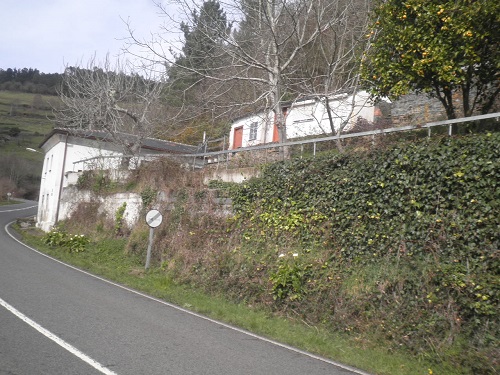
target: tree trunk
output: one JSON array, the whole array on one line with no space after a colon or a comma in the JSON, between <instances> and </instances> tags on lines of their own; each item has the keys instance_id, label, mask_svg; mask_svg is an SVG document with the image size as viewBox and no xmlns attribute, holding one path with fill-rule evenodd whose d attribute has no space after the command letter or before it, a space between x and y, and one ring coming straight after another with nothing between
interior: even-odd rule
<instances>
[{"instance_id":1,"label":"tree trunk","mask_svg":"<svg viewBox=\"0 0 500 375\"><path fill-rule=\"evenodd\" d=\"M324 96L325 101L325 105L327 112L328 117L331 130L332 134L335 134L336 132L335 127L333 123L333 120L330 106L329 99L327 95Z\"/></svg>"}]
</instances>

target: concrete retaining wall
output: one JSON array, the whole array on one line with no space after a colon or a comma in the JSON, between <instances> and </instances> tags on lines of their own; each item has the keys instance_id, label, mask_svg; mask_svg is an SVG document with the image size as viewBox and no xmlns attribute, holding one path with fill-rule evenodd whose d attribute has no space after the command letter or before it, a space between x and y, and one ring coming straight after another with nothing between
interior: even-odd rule
<instances>
[{"instance_id":1,"label":"concrete retaining wall","mask_svg":"<svg viewBox=\"0 0 500 375\"><path fill-rule=\"evenodd\" d=\"M82 191L73 186L70 186L63 189L60 206L59 220L63 220L68 219L80 203L94 203L98 205L98 215L103 214L114 221L117 210L125 203L127 204L124 216L124 223L130 228L140 219L139 215L142 208L142 201L141 196L137 193L118 193L104 196L100 196L90 191L84 190Z\"/></svg>"}]
</instances>

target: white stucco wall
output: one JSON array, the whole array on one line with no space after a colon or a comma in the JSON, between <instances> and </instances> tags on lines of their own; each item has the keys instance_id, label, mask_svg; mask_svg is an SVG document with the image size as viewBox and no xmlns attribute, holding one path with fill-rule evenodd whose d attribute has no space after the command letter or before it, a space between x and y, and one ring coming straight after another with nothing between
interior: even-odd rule
<instances>
[{"instance_id":1,"label":"white stucco wall","mask_svg":"<svg viewBox=\"0 0 500 375\"><path fill-rule=\"evenodd\" d=\"M273 120L274 116L272 112L264 112L244 117L233 122L229 138L229 149L233 149L235 129L243 126L242 147L248 147L260 144L272 142L273 132ZM255 140L250 140L250 131L252 123L257 123L257 134Z\"/></svg>"},{"instance_id":2,"label":"white stucco wall","mask_svg":"<svg viewBox=\"0 0 500 375\"><path fill-rule=\"evenodd\" d=\"M286 118L287 138L292 139L308 136L317 135L327 135L332 133L332 131L325 100L311 100L301 101L293 103L289 110ZM347 123L343 130L348 130L354 126L356 122L360 117L370 122L374 121L374 106L369 100L369 93L362 91L352 95L339 95L329 98L329 103L333 125L336 133L342 124Z\"/></svg>"},{"instance_id":3,"label":"white stucco wall","mask_svg":"<svg viewBox=\"0 0 500 375\"><path fill-rule=\"evenodd\" d=\"M370 99L370 95L365 91L361 91L356 94L354 102L354 107L352 115L350 121L350 125L353 126L356 122L358 118L362 118L370 122L375 121L375 106Z\"/></svg>"},{"instance_id":4,"label":"white stucco wall","mask_svg":"<svg viewBox=\"0 0 500 375\"><path fill-rule=\"evenodd\" d=\"M326 107L323 102L316 100L309 100L293 103L287 114L286 121L287 138L291 139L314 135L327 134L331 133L331 129L326 109ZM337 117L334 121L337 128L340 122Z\"/></svg>"},{"instance_id":5,"label":"white stucco wall","mask_svg":"<svg viewBox=\"0 0 500 375\"><path fill-rule=\"evenodd\" d=\"M46 144L45 152L45 158L43 166L39 198L39 204L37 216L37 224L43 231L48 231L55 221L61 183L63 164L63 158L60 156L64 154L65 146L65 142L59 142L65 138L61 135L57 135Z\"/></svg>"},{"instance_id":6,"label":"white stucco wall","mask_svg":"<svg viewBox=\"0 0 500 375\"><path fill-rule=\"evenodd\" d=\"M287 139L291 140L298 138L317 135L319 136L331 134L332 131L324 99L322 100L312 99L294 102L288 110L285 121L286 125ZM369 94L363 91L359 91L355 96L345 94L333 96L329 98L329 103L331 111L333 124L336 132L342 124L347 121L347 125L343 130L347 130L353 126L360 117L370 122L374 121L374 106L369 100ZM272 142L273 138L274 122L274 114L271 111L249 116L234 121L231 128L229 143L229 149L233 149L235 129L243 127L242 147L247 147ZM250 140L250 132L251 124L256 122L258 125L258 133L255 140Z\"/></svg>"},{"instance_id":7,"label":"white stucco wall","mask_svg":"<svg viewBox=\"0 0 500 375\"><path fill-rule=\"evenodd\" d=\"M79 161L99 156L117 156L121 155L117 147L109 143L100 143L96 141L88 140L62 134L55 134L42 146L45 156L40 187L39 202L37 217L37 226L45 231L49 231L54 224L60 219L60 211L59 196L63 188L67 187L69 183L68 176L68 172L90 169L94 169L96 163L101 163L102 169L113 167L119 164L119 159L109 159L90 161L86 163L75 163Z\"/></svg>"},{"instance_id":8,"label":"white stucco wall","mask_svg":"<svg viewBox=\"0 0 500 375\"><path fill-rule=\"evenodd\" d=\"M247 168L229 169L219 169L206 172L204 178L204 184L208 185L209 182L214 180L219 181L228 182L241 183L251 178L259 175L261 169L254 167L245 167Z\"/></svg>"},{"instance_id":9,"label":"white stucco wall","mask_svg":"<svg viewBox=\"0 0 500 375\"><path fill-rule=\"evenodd\" d=\"M104 214L109 220L115 220L115 216L118 209L125 203L127 204L124 214L124 223L130 228L140 219L139 215L142 208L142 199L139 193L119 193L103 196L99 196L88 190L81 191L72 185L63 189L61 200L59 218L61 220L69 219L74 211L80 203L87 203L94 202L98 204L98 210L97 215Z\"/></svg>"}]
</instances>

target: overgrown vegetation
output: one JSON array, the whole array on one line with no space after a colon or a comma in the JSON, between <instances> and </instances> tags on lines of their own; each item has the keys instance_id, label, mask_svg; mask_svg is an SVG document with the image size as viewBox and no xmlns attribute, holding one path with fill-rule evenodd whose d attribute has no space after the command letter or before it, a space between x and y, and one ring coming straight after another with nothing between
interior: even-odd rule
<instances>
[{"instance_id":1,"label":"overgrown vegetation","mask_svg":"<svg viewBox=\"0 0 500 375\"><path fill-rule=\"evenodd\" d=\"M143 205L143 208L148 208L154 201L156 197L157 193L157 191L152 188L148 186L141 192L141 197Z\"/></svg>"},{"instance_id":2,"label":"overgrown vegetation","mask_svg":"<svg viewBox=\"0 0 500 375\"><path fill-rule=\"evenodd\" d=\"M379 374L391 374L406 375L423 374L427 375L429 371L425 364L396 353L388 353L383 347L371 347L368 351L366 345L360 346L356 339L277 317L273 317L268 311L248 307L243 304L236 304L221 296L208 295L186 285L180 284L167 275L164 267L154 268L145 273L143 263L145 258L129 252L124 258L123 253L127 240L123 238L100 238L89 245L84 252L76 254L64 250L64 248L49 246L40 241L35 230L21 230L18 225L18 230L25 234L24 239L31 245L56 258L80 268L136 289L186 308L212 317L265 336L314 352L320 353L328 357L369 369ZM437 373L441 373L439 368L434 368Z\"/></svg>"},{"instance_id":3,"label":"overgrown vegetation","mask_svg":"<svg viewBox=\"0 0 500 375\"><path fill-rule=\"evenodd\" d=\"M124 215L127 205L125 201L117 210L115 216L115 235L121 235L122 233L124 221Z\"/></svg>"},{"instance_id":4,"label":"overgrown vegetation","mask_svg":"<svg viewBox=\"0 0 500 375\"><path fill-rule=\"evenodd\" d=\"M499 268L500 191L498 187L500 168L499 133L482 136L407 144L360 159L358 155L343 155L271 165L264 170L262 178L248 182L234 197L234 206L238 213L235 222L245 240L239 250L244 254L259 248L274 252L275 256L287 248L300 250L301 264L294 264L291 279L299 279L300 283L288 283L289 292L278 295L284 306L281 310L292 310L315 322L325 322L337 330L344 330L362 335L374 331L394 346L405 346L417 355L452 357L458 367L472 366L472 374L491 373L498 367L498 338L493 332L498 333L500 285ZM271 274L283 265L267 265ZM273 289L280 285L281 279L271 279Z\"/></svg>"},{"instance_id":5,"label":"overgrown vegetation","mask_svg":"<svg viewBox=\"0 0 500 375\"><path fill-rule=\"evenodd\" d=\"M204 188L201 175L187 172L165 160L150 164L138 173L137 191L163 192L163 196L176 198L153 202L164 214L163 224L155 231L154 258L157 269L165 278L231 301L314 327L320 332L341 334L365 348L384 347L394 354L404 352L416 359L422 366L450 374L494 374L498 372L499 345L500 255L498 250L500 221L499 211L500 133L490 132L482 135L407 142L377 149L362 155L358 152L335 153L271 164L263 168L260 176L240 185L217 182ZM134 228L125 247L130 256L143 256L147 243L147 229L143 223ZM75 213L67 230L75 231L83 227L91 228L89 217L95 223L95 216ZM232 197L234 215L224 216L213 198L222 196ZM376 365L362 364L364 368L381 373L404 373L396 370L381 370ZM100 236L111 232L100 227Z\"/></svg>"},{"instance_id":6,"label":"overgrown vegetation","mask_svg":"<svg viewBox=\"0 0 500 375\"><path fill-rule=\"evenodd\" d=\"M500 169L499 132L453 139L446 138L401 144L383 151L375 151L361 158L359 154L337 154L273 164L264 168L261 176L241 186L232 186L228 193L232 197L235 214L226 225L223 219L204 224L205 215L174 211L164 237L162 259L177 276L212 292L225 294L238 301L269 306L276 312L364 339L382 340L394 350L404 347L420 358L451 362L466 373L482 374L494 373L498 367L500 275L499 268L500 191L498 187ZM177 209L185 208L190 199L197 200L189 195Z\"/></svg>"},{"instance_id":7,"label":"overgrown vegetation","mask_svg":"<svg viewBox=\"0 0 500 375\"><path fill-rule=\"evenodd\" d=\"M111 179L107 171L95 170L84 170L79 176L76 185L78 189L83 190L90 190L97 194L101 194L108 193L112 191L118 187L116 182Z\"/></svg>"}]
</instances>

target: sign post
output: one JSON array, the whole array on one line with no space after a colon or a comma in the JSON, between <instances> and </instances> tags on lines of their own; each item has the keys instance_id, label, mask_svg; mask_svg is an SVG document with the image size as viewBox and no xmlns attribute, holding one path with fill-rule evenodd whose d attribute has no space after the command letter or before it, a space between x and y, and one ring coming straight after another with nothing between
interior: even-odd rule
<instances>
[{"instance_id":1,"label":"sign post","mask_svg":"<svg viewBox=\"0 0 500 375\"><path fill-rule=\"evenodd\" d=\"M150 267L150 262L152 247L154 228L155 228L160 225L162 221L162 217L161 213L157 210L153 209L148 212L146 216L146 221L150 229L148 246L147 253L145 268L146 270Z\"/></svg>"}]
</instances>

